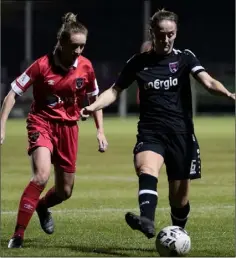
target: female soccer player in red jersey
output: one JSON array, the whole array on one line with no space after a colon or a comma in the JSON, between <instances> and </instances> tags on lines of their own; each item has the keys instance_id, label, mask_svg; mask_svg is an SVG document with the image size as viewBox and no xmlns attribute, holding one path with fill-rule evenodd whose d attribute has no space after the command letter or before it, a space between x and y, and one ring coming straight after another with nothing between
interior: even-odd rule
<instances>
[{"instance_id":1,"label":"female soccer player in red jersey","mask_svg":"<svg viewBox=\"0 0 236 258\"><path fill-rule=\"evenodd\" d=\"M11 89L3 103L1 114L1 145L5 137L5 131L7 118L15 103L16 96L22 95L31 85L33 88L33 94L34 100L27 118L27 126L29 146L28 153L32 159L32 164L33 176L23 193L20 201L16 224L14 233L8 244L8 248L17 248L22 247L25 230L35 210L38 215L42 229L48 234L52 234L54 230L54 223L51 214L48 209L68 199L72 194L76 168L76 161L78 141L78 127L77 122L80 117L80 110L86 94L90 103L95 101L99 92L93 67L90 61L81 55L85 46L88 32L85 26L77 21L76 16L72 13L67 13L63 18L63 23L58 33L56 46L53 52L38 59L21 75L11 84ZM103 118L102 111L95 111L94 118L97 129L97 137L99 144L99 151L104 152L107 148L108 143L104 134L103 125ZM50 174L51 162L54 166L55 172L55 186L49 190L43 198L39 199L40 195L44 189L49 178Z\"/></svg>"}]
</instances>

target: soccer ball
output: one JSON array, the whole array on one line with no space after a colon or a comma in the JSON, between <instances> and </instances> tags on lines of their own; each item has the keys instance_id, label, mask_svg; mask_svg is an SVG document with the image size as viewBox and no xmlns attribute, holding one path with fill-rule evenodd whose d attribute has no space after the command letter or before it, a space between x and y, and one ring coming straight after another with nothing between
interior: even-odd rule
<instances>
[{"instance_id":1,"label":"soccer ball","mask_svg":"<svg viewBox=\"0 0 236 258\"><path fill-rule=\"evenodd\" d=\"M160 256L168 257L173 256L183 256L187 254L190 250L191 246L191 240L188 234L183 228L176 226L168 226L164 228L158 233L156 240L156 249Z\"/></svg>"}]
</instances>

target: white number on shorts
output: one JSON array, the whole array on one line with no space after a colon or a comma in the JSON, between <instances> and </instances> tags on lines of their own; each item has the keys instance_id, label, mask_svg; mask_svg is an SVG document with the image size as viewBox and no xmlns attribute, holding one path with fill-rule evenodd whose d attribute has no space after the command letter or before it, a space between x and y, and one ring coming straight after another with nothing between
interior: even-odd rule
<instances>
[{"instance_id":1,"label":"white number on shorts","mask_svg":"<svg viewBox=\"0 0 236 258\"><path fill-rule=\"evenodd\" d=\"M196 160L192 160L191 163L190 174L196 174Z\"/></svg>"}]
</instances>

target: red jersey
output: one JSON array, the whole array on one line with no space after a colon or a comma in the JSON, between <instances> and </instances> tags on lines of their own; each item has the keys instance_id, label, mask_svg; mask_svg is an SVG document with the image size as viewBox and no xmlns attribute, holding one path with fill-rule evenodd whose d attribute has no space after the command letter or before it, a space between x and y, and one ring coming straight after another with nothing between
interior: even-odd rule
<instances>
[{"instance_id":1,"label":"red jersey","mask_svg":"<svg viewBox=\"0 0 236 258\"><path fill-rule=\"evenodd\" d=\"M45 55L37 60L19 76L16 80L11 83L12 90L18 95L22 95L29 87L33 86L33 102L31 106L31 114L36 114L48 120L69 121L77 121L80 117L80 111L82 107L85 96L96 96L99 92L97 83L93 67L90 61L86 58L82 56L78 57L71 68L66 72L56 64L57 61L55 55Z\"/></svg>"}]
</instances>

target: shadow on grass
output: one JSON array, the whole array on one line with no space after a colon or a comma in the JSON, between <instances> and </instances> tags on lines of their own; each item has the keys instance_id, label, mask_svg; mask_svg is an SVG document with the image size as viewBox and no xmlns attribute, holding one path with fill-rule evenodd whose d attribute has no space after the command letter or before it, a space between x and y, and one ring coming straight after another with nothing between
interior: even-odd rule
<instances>
[{"instance_id":1,"label":"shadow on grass","mask_svg":"<svg viewBox=\"0 0 236 258\"><path fill-rule=\"evenodd\" d=\"M2 238L0 239L0 243L1 249L8 249L8 243L10 239L10 237L8 238ZM25 243L27 246L28 247L26 248L31 247L31 243L33 247L34 244L35 246L36 241L37 240L33 239L28 238L30 239L27 238L23 244Z\"/></svg>"},{"instance_id":2,"label":"shadow on grass","mask_svg":"<svg viewBox=\"0 0 236 258\"><path fill-rule=\"evenodd\" d=\"M96 248L81 246L76 246L72 245L74 246L67 246L64 248L68 248L74 251L82 252L86 253L103 254L110 255L114 255L122 257L134 256L133 255L129 255L125 252L133 251L148 252L155 252L155 249L141 248L134 248L116 247L100 248Z\"/></svg>"},{"instance_id":3,"label":"shadow on grass","mask_svg":"<svg viewBox=\"0 0 236 258\"><path fill-rule=\"evenodd\" d=\"M57 246L59 245L45 246L43 247L48 249L52 248L65 249L69 249L72 251L90 254L100 254L104 255L113 256L126 257L133 256L132 254L128 255L127 252L155 252L156 250L152 248L148 248L122 247L109 247L105 248L101 247L102 248L96 247L92 247L77 245L70 245L66 244L63 246L64 245ZM22 247L26 249L33 248L34 248L34 250L38 248L42 249L42 243L37 241L36 239L31 239L29 238L24 241L24 246ZM9 239L2 238L1 241L1 254L2 254L8 250L11 251L7 247ZM35 252L35 257L38 256ZM16 249L10 249L13 250L18 250Z\"/></svg>"}]
</instances>

